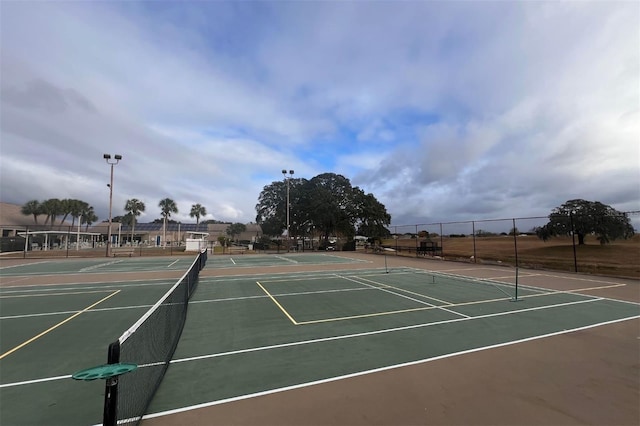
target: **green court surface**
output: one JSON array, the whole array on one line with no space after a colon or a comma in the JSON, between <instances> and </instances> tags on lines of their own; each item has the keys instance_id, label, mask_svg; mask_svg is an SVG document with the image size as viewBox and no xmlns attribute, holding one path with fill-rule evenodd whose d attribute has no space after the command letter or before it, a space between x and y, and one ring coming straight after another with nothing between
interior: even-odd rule
<instances>
[{"instance_id":1,"label":"green court surface","mask_svg":"<svg viewBox=\"0 0 640 426\"><path fill-rule=\"evenodd\" d=\"M361 260L333 255L323 254L300 254L288 255L284 253L283 254L263 255L241 255L217 256L209 259L215 263L215 268L256 267L277 267L285 265L341 264L368 263Z\"/></svg>"},{"instance_id":2,"label":"green court surface","mask_svg":"<svg viewBox=\"0 0 640 426\"><path fill-rule=\"evenodd\" d=\"M189 255L179 257L156 257L105 259L67 259L47 260L0 268L0 277L42 275L60 275L108 273L146 272L168 270L178 271L187 269L193 260Z\"/></svg>"},{"instance_id":3,"label":"green court surface","mask_svg":"<svg viewBox=\"0 0 640 426\"><path fill-rule=\"evenodd\" d=\"M149 409L149 417L287 388L293 388L443 357L639 317L639 304L572 292L521 285L517 288L511 283L460 277L410 268L339 269L341 265L361 261L328 255L304 255L292 256L235 256L210 258L189 306L186 325L169 369ZM0 295L0 404L0 425L64 424L100 424L105 381L81 382L70 379L72 373L106 362L106 347L134 322L173 285L171 280L143 281L1 288ZM332 271L270 271L267 267L291 262L335 265ZM215 270L236 266L264 266L263 273L215 276ZM65 273L74 274L90 261L68 265ZM139 259L127 259L113 267L140 266ZM16 269L2 269L2 279ZM129 374L132 379L144 366ZM24 274L37 273L26 268Z\"/></svg>"}]
</instances>

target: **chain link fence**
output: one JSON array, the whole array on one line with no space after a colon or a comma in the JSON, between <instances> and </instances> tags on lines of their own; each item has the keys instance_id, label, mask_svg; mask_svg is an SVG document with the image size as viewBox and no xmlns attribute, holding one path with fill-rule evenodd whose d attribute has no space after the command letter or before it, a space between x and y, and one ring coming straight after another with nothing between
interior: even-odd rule
<instances>
[{"instance_id":1,"label":"chain link fence","mask_svg":"<svg viewBox=\"0 0 640 426\"><path fill-rule=\"evenodd\" d=\"M468 263L505 265L535 269L545 269L640 278L640 235L626 235L631 238L618 238L601 245L601 236L591 232L579 231L583 217L575 214L555 219L558 236L546 235L546 241L540 238L544 233L539 231L550 221L548 216L445 222L423 223L407 225L393 225L389 227L392 238L383 240L381 244L367 250L391 255L461 261ZM633 224L640 223L640 210L621 213ZM590 217L591 222L598 223L605 221L604 217Z\"/></svg>"}]
</instances>

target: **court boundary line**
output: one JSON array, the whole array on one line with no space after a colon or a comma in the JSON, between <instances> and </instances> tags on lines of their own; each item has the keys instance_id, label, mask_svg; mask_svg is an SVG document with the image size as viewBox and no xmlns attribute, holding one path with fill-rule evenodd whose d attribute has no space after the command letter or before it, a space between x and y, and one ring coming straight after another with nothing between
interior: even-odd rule
<instances>
[{"instance_id":1,"label":"court boundary line","mask_svg":"<svg viewBox=\"0 0 640 426\"><path fill-rule=\"evenodd\" d=\"M60 284L32 284L21 286L0 287L0 294L23 293L40 291L45 289L50 290L66 291L69 290L76 290L83 285L91 285L96 287L85 287L88 289L115 287L138 287L158 285L162 285L162 283L151 283L154 281L166 281L171 284L175 283L173 278L153 278L151 279L141 279L121 281L112 281L108 282L102 281L78 282L67 282ZM58 288L58 286L67 286L72 285L75 287L66 287ZM95 286L100 284L104 284L104 286ZM141 284L138 282L144 282Z\"/></svg>"},{"instance_id":2,"label":"court boundary line","mask_svg":"<svg viewBox=\"0 0 640 426\"><path fill-rule=\"evenodd\" d=\"M390 286L371 280L365 278L357 277L359 280L366 281L374 284L370 284L362 282L350 277L349 278L338 275L335 275L341 278L364 285L372 289L375 289L381 291L407 299L417 303L438 309L460 316L465 317L470 317L468 315L453 311L445 308L453 304L451 302L435 299L431 300L435 300L446 303L443 305L435 305L426 301L416 299L409 296L400 294L393 291L389 290L389 288L393 288L397 290L402 291L398 288ZM429 296L423 295L422 297L432 299ZM376 284L379 286L373 285Z\"/></svg>"},{"instance_id":3,"label":"court boundary line","mask_svg":"<svg viewBox=\"0 0 640 426\"><path fill-rule=\"evenodd\" d=\"M275 296L291 296L333 292L337 292L335 290L289 293L271 295L258 281L258 284L287 317L296 325L307 325L350 320L380 316L400 314L437 309L446 311L452 314L468 318L477 318L445 308L474 305L513 300L511 296L497 298L454 303L433 298L429 296L370 280L355 272L351 277L342 276L336 273L331 273L327 275L314 277L313 279L320 279L334 276L367 286L365 289L381 290L397 296L404 297L408 299L428 306L417 308L409 308L390 311L374 312L340 317L324 318L302 321L295 320L280 303L275 300ZM623 286L627 284L615 284L611 286L603 286L569 290L556 290L524 286L536 294L522 295L519 299L549 296L561 294L569 294L579 296L587 299L576 302L604 300L610 300L616 302L638 305L637 303L605 298L579 292L603 288ZM435 305L424 302L387 290L384 287L392 288L422 297L443 302L445 305ZM468 280L460 280L464 283L488 282L484 279L476 279L470 276ZM383 287L373 286L354 279L355 278L377 284ZM290 280L282 279L266 281L269 282L285 282ZM399 272L403 274L412 274L411 270ZM446 274L438 274L444 277L458 277ZM340 291L353 291L356 289L346 289ZM290 281L305 280L300 278ZM232 298L240 301L243 298Z\"/></svg>"},{"instance_id":4,"label":"court boundary line","mask_svg":"<svg viewBox=\"0 0 640 426\"><path fill-rule=\"evenodd\" d=\"M290 315L287 311L266 289L259 281L256 281L256 283L266 294L276 305L286 316L294 325L298 325L297 321Z\"/></svg>"},{"instance_id":5,"label":"court boundary line","mask_svg":"<svg viewBox=\"0 0 640 426\"><path fill-rule=\"evenodd\" d=\"M590 303L604 299L586 299L588 300L577 301L529 308L481 315L468 318L458 318L410 325L356 333L305 340L246 349L242 349L179 359L171 360L170 363L177 363L190 361L194 361L225 356L275 349L318 343L328 341L341 340L372 335L383 334L420 328L424 328L451 323L496 317L547 309L579 304ZM639 316L627 317L630 319ZM432 309L430 308L420 308L423 309Z\"/></svg>"},{"instance_id":6,"label":"court boundary line","mask_svg":"<svg viewBox=\"0 0 640 426\"><path fill-rule=\"evenodd\" d=\"M94 303L62 321L50 327L46 330L40 333L15 347L0 355L0 360L4 359L4 358L22 348L38 339L75 318L80 315L86 312L95 306L112 297L120 292L122 290L117 290L100 300Z\"/></svg>"},{"instance_id":7,"label":"court boundary line","mask_svg":"<svg viewBox=\"0 0 640 426\"><path fill-rule=\"evenodd\" d=\"M28 265L34 265L46 263L51 263L51 261L47 260L43 260L43 261L28 263L24 263L12 265L9 265L0 267L0 271L7 269L25 266Z\"/></svg>"},{"instance_id":8,"label":"court boundary line","mask_svg":"<svg viewBox=\"0 0 640 426\"><path fill-rule=\"evenodd\" d=\"M412 366L454 357L498 348L527 342L585 330L598 327L636 319L640 318L640 315L637 316L609 321L546 334L477 348L441 355L434 357L387 366L309 382L233 397L220 400L207 402L165 411L144 415L141 420L176 414L197 409L210 407L247 399L318 385L386 371L394 369Z\"/></svg>"},{"instance_id":9,"label":"court boundary line","mask_svg":"<svg viewBox=\"0 0 640 426\"><path fill-rule=\"evenodd\" d=\"M444 323L465 321L482 318L517 313L523 311L510 311L501 313L479 316L468 319L462 318L432 323L426 323L380 330L308 340L239 350L179 359L169 361L173 363L188 362L217 357L275 349L300 345L317 343L325 341L339 340L370 335L380 334L408 329L423 328ZM531 337L484 347L475 348L461 352L441 355L437 357L420 360L405 364L398 364L381 368L392 369L407 365L417 364L443 358L499 347L557 335L565 334L615 323L640 319L640 315L633 316L602 322L579 327ZM25 381L0 384L0 388L10 387L70 378L72 375L64 375ZM367 372L361 372L335 378L325 379L331 381L356 375L367 374ZM565 305L566 304L540 307L535 309L544 309ZM568 304L593 302L597 300L586 300L578 302L572 302ZM368 372L384 371L377 369ZM220 403L216 400L213 404ZM608 300L604 298L598 300ZM534 309L527 309L529 311Z\"/></svg>"}]
</instances>

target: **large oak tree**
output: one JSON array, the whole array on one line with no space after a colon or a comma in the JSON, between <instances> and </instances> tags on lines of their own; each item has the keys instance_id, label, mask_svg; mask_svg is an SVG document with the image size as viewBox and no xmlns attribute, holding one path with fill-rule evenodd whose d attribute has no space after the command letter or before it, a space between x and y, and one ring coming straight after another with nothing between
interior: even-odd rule
<instances>
[{"instance_id":1,"label":"large oak tree","mask_svg":"<svg viewBox=\"0 0 640 426\"><path fill-rule=\"evenodd\" d=\"M289 182L276 181L264 187L256 206L256 222L261 225L264 234L275 236L281 235L286 228L287 192L287 184L289 185L290 227L292 236L316 234L322 235L325 240L330 236L338 234L350 238L358 232L370 237L384 236L388 234L386 226L392 221L384 205L377 200L373 194L366 194L357 186L352 186L350 180L341 175L332 173L323 173L309 180L303 178L289 179Z\"/></svg>"},{"instance_id":2,"label":"large oak tree","mask_svg":"<svg viewBox=\"0 0 640 426\"><path fill-rule=\"evenodd\" d=\"M536 229L537 236L545 241L554 236L570 235L573 233L578 236L579 245L584 245L586 236L594 234L602 245L620 238L626 239L634 236L634 231L629 219L626 215L609 206L597 201L593 202L580 199L574 199L566 202L562 205L553 209L549 217L549 222L545 225Z\"/></svg>"}]
</instances>

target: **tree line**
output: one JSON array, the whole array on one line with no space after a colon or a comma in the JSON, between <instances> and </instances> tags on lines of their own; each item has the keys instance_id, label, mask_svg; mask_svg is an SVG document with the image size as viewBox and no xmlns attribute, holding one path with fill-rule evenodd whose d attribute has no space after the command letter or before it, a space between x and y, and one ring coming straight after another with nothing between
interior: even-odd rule
<instances>
[{"instance_id":1,"label":"tree line","mask_svg":"<svg viewBox=\"0 0 640 426\"><path fill-rule=\"evenodd\" d=\"M38 216L45 215L44 225L55 225L57 218L61 217L59 224L63 224L68 217L72 218L71 226L75 226L75 221L79 220L81 225L86 225L85 231L91 225L97 222L98 218L94 211L94 208L84 201L75 199L58 199L54 198L40 202L36 200L30 200L21 207L22 214L34 217L34 224L38 225ZM137 219L146 209L145 203L135 198L126 201L124 208L125 214L112 217L112 222L124 224L131 227L131 239L133 240ZM177 223L170 216L179 212L177 205L171 198L163 198L158 205L161 211L161 217L151 223L162 223L165 228L167 223ZM229 225L226 234L232 239L246 230L246 226L241 223L235 223L212 220L205 220L202 224L216 223ZM206 207L200 204L193 204L189 216L196 219L196 224L200 225L200 219L207 215Z\"/></svg>"},{"instance_id":2,"label":"tree line","mask_svg":"<svg viewBox=\"0 0 640 426\"><path fill-rule=\"evenodd\" d=\"M53 226L58 217L62 216L60 223L63 224L68 217L72 217L72 226L74 226L76 220L80 220L80 224L87 227L96 222L98 218L94 211L94 208L85 201L74 199L62 199L52 198L40 202L34 199L27 202L22 206L21 210L22 214L29 216L33 216L35 224L38 225L38 216L45 215L44 225L49 224Z\"/></svg>"},{"instance_id":3,"label":"tree line","mask_svg":"<svg viewBox=\"0 0 640 426\"><path fill-rule=\"evenodd\" d=\"M94 207L84 201L76 199L62 199L52 198L41 202L35 199L27 202L21 207L21 214L34 217L34 224L38 225L38 216L45 215L44 225L48 224L52 226L56 224L56 218L61 217L60 224L64 223L68 217L72 217L72 222L71 226L75 226L75 221L78 220L87 227L97 222L98 218L94 211ZM138 218L146 209L145 203L135 198L126 201L124 208L125 215L112 217L112 222L119 222L131 226L134 228ZM160 201L158 205L161 210L161 219L165 221L173 214L179 213L175 201L169 198L165 198ZM196 218L196 223L199 224L200 218L206 216L207 212L205 207L200 204L195 204L191 206L190 217Z\"/></svg>"}]
</instances>

